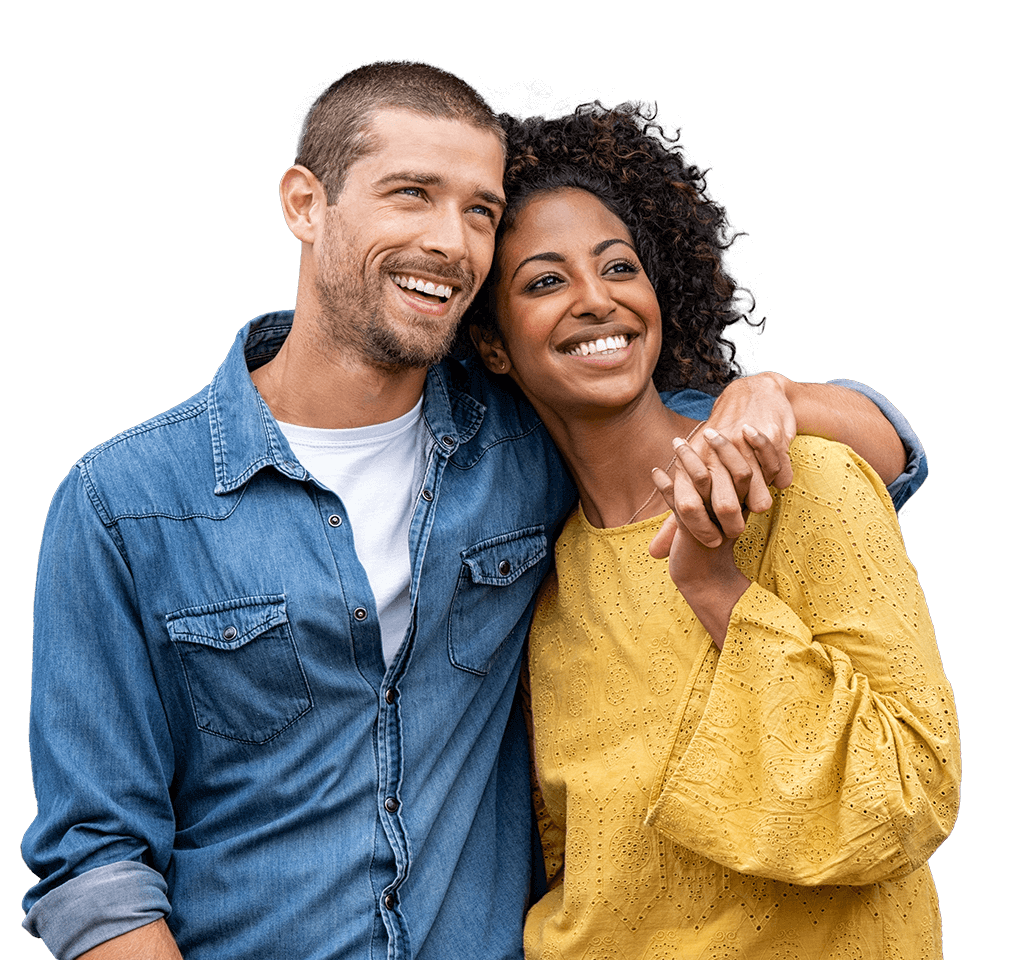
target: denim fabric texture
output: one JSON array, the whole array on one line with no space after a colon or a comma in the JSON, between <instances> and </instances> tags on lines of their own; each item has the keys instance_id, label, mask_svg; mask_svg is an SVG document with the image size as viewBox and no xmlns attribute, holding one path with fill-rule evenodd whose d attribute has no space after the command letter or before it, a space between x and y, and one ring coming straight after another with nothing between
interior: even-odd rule
<instances>
[{"instance_id":1,"label":"denim fabric texture","mask_svg":"<svg viewBox=\"0 0 1024 960\"><path fill-rule=\"evenodd\" d=\"M577 499L554 448L526 401L496 388L478 366L446 363L428 372L424 410L432 445L410 535L413 617L402 652L385 671L373 597L354 549L344 505L299 465L248 375L276 353L290 328L291 312L264 315L244 328L210 386L184 404L99 446L78 462L54 497L44 535L37 586L31 738L39 811L23 842L24 858L42 880L25 897L26 925L62 959L165 914L186 960L429 960L518 958L530 876L531 838L526 736L521 714L512 708L533 595L547 571L560 522ZM667 399L679 412L705 418L713 399L694 390Z\"/></svg>"}]
</instances>

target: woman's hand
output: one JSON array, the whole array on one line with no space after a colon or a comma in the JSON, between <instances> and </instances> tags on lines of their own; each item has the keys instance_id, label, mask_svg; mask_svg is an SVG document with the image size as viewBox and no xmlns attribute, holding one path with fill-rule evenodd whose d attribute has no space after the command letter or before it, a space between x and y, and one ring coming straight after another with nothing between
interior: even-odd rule
<instances>
[{"instance_id":1,"label":"woman's hand","mask_svg":"<svg viewBox=\"0 0 1024 960\"><path fill-rule=\"evenodd\" d=\"M704 434L710 448L705 463L685 440L674 440L677 467L674 478L658 467L652 474L656 486L673 512L651 542L650 551L655 558L668 558L670 576L718 647L722 647L733 607L751 583L736 567L732 547L746 523L741 511L733 515L731 505L744 499L752 473L747 461L737 448L714 430L708 429ZM687 529L687 520L697 512L717 515L719 504L729 505L730 511L714 546L708 546ZM751 449L771 448L771 444L758 431L750 430Z\"/></svg>"},{"instance_id":2,"label":"woman's hand","mask_svg":"<svg viewBox=\"0 0 1024 960\"><path fill-rule=\"evenodd\" d=\"M671 494L666 496L666 502L680 523L699 541L710 548L722 544L723 535L736 539L745 527L745 509L763 512L771 507L772 497L767 485L782 476L788 484L793 478L787 452L780 453L778 445L752 426L742 423L740 430L745 448L753 457L754 465L738 445L709 426L700 437L704 453L700 454L695 446L677 439L674 444L677 462L685 452L688 468L676 472ZM655 483L660 489L670 481L664 471L658 470L654 474Z\"/></svg>"}]
</instances>

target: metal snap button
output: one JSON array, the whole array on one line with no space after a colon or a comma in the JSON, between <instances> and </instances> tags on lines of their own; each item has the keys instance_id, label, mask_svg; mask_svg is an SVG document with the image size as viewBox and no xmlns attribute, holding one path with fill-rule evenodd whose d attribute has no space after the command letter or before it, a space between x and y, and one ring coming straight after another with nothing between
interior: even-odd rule
<instances>
[{"instance_id":1,"label":"metal snap button","mask_svg":"<svg viewBox=\"0 0 1024 960\"><path fill-rule=\"evenodd\" d=\"M333 527L339 527L342 523L342 518L336 514L332 514L328 519L328 523Z\"/></svg>"},{"instance_id":2,"label":"metal snap button","mask_svg":"<svg viewBox=\"0 0 1024 960\"><path fill-rule=\"evenodd\" d=\"M363 621L367 619L368 613L366 609L362 607L357 607L353 612L354 618L358 621Z\"/></svg>"},{"instance_id":3,"label":"metal snap button","mask_svg":"<svg viewBox=\"0 0 1024 960\"><path fill-rule=\"evenodd\" d=\"M233 626L227 626L222 632L222 639L226 641L232 641L237 637L238 633L237 629Z\"/></svg>"},{"instance_id":4,"label":"metal snap button","mask_svg":"<svg viewBox=\"0 0 1024 960\"><path fill-rule=\"evenodd\" d=\"M508 576L511 571L511 567L510 563L506 560L501 560L498 566L499 573L503 576Z\"/></svg>"}]
</instances>

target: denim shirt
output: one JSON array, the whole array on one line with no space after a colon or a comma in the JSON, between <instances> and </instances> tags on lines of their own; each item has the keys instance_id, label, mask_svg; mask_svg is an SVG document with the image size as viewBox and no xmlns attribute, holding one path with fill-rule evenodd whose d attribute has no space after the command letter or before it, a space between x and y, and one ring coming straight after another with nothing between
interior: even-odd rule
<instances>
[{"instance_id":1,"label":"denim shirt","mask_svg":"<svg viewBox=\"0 0 1024 960\"><path fill-rule=\"evenodd\" d=\"M381 960L522 957L521 933L530 873L530 805L525 730L518 710L511 710L533 595L548 569L552 543L576 497L552 444L526 401L495 388L477 365L442 364L428 372L424 409L430 440L426 472L410 530L412 618L403 649L385 670L374 601L355 550L343 503L302 469L248 375L277 352L290 327L291 313L266 314L243 329L210 387L183 404L95 449L77 463L53 499L41 553L37 589L31 736L39 812L24 840L25 859L42 880L26 895L26 927L67 959L125 931L165 916L187 960ZM690 390L669 399L684 414L707 416L712 398ZM919 469L896 483L907 490L924 479Z\"/></svg>"}]
</instances>

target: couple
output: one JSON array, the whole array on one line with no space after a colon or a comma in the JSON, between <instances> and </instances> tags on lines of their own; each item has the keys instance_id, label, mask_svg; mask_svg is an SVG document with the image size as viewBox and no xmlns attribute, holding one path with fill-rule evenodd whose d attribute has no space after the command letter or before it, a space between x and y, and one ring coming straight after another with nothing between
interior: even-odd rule
<instances>
[{"instance_id":1,"label":"couple","mask_svg":"<svg viewBox=\"0 0 1024 960\"><path fill-rule=\"evenodd\" d=\"M59 956L177 958L518 957L532 856L527 734L514 700L533 597L548 573L551 548L577 497L535 619L531 675L538 797L549 889L527 918L529 956L701 956L778 952L812 934L841 950L867 934L866 957L937 930L925 859L950 826L955 805L955 730L927 619L884 489L855 454L806 437L794 444L793 481L782 494L793 427L846 439L892 481L902 468L902 447L874 406L842 388L805 388L771 376L735 381L721 331L733 320L731 283L720 267L722 216L675 154L637 136L634 117L596 114L554 125L503 126L462 81L422 64L374 64L343 77L314 104L280 193L288 226L302 243L296 309L247 324L207 390L85 455L54 497L40 556L31 734L39 811L23 847L41 882L28 895L26 925ZM491 268L473 323L484 366L447 359L461 319ZM559 181L593 157L593 181ZM662 178L677 195L667 208L653 186ZM740 539L743 502L758 510ZM645 142L653 159L625 166ZM662 406L650 378L672 391Z\"/></svg>"}]
</instances>

